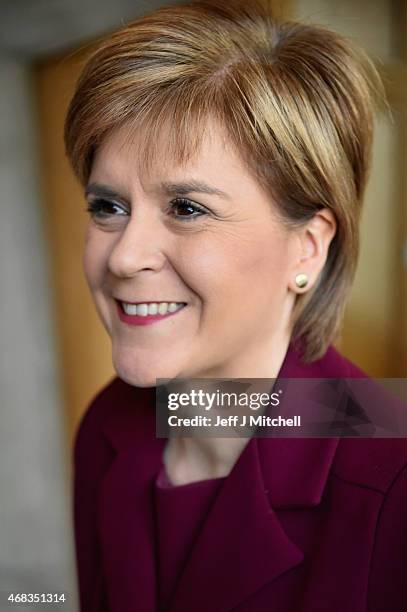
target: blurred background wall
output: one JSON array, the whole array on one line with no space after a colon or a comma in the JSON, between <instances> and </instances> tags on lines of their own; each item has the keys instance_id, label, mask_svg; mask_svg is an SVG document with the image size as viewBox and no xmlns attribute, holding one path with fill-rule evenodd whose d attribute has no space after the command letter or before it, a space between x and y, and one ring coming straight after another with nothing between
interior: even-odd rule
<instances>
[{"instance_id":1,"label":"blurred background wall","mask_svg":"<svg viewBox=\"0 0 407 612\"><path fill-rule=\"evenodd\" d=\"M2 287L0 303L0 331L3 348L0 365L0 591L70 591L71 601L62 609L76 611L74 566L70 517L71 465L71 443L80 418L95 392L114 375L111 363L109 342L93 308L82 273L82 246L87 219L84 199L64 156L62 134L65 111L84 60L98 37L162 2L131 0L0 0L0 180L1 188L0 263ZM403 0L294 0L278 3L281 11L290 16L325 24L355 38L372 55L385 80L393 117L378 117L372 174L366 197L362 228L362 248L359 268L340 343L340 350L375 377L394 377L407 375L407 39L407 3Z\"/></svg>"}]
</instances>

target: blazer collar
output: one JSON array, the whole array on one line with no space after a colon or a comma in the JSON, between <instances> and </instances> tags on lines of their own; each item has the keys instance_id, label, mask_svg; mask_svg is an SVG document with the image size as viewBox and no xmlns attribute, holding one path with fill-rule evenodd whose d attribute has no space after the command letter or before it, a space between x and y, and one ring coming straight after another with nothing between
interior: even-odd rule
<instances>
[{"instance_id":1,"label":"blazer collar","mask_svg":"<svg viewBox=\"0 0 407 612\"><path fill-rule=\"evenodd\" d=\"M266 488L269 492L270 500L275 509L293 507L311 507L320 503L339 440L338 438L256 438L256 444L260 467ZM143 457L141 469L146 470L150 462L153 473L161 463L166 439L156 439L155 434L155 388L137 389L116 378L118 383L117 408L110 413L103 426L105 436L118 453L137 446ZM290 378L309 378L338 377L344 374L341 358L331 347L323 358L310 364L301 363L299 347L290 344L278 376L279 379Z\"/></svg>"}]
</instances>

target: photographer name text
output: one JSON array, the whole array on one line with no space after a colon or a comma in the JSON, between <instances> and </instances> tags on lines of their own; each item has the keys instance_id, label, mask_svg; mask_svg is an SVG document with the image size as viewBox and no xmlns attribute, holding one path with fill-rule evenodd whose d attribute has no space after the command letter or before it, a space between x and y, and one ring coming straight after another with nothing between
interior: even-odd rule
<instances>
[{"instance_id":1,"label":"photographer name text","mask_svg":"<svg viewBox=\"0 0 407 612\"><path fill-rule=\"evenodd\" d=\"M171 427L250 427L301 427L301 415L296 415L291 418L284 418L280 415L277 417L273 417L261 415L231 415L227 417L223 417L219 415L215 419L211 417L201 415L197 415L192 417L181 417L174 415L168 416L168 425Z\"/></svg>"}]
</instances>

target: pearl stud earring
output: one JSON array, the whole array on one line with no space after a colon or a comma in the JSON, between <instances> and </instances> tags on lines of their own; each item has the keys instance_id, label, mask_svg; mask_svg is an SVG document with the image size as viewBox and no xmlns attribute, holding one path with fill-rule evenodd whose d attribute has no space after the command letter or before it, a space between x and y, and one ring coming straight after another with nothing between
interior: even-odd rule
<instances>
[{"instance_id":1,"label":"pearl stud earring","mask_svg":"<svg viewBox=\"0 0 407 612\"><path fill-rule=\"evenodd\" d=\"M308 276L305 274L298 274L295 278L295 282L298 288L303 288L307 286L308 282Z\"/></svg>"}]
</instances>

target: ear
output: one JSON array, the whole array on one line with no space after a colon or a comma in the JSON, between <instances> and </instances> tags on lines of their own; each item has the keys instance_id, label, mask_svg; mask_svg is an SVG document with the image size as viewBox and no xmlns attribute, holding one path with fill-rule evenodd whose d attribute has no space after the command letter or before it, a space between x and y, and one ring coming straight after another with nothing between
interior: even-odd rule
<instances>
[{"instance_id":1,"label":"ear","mask_svg":"<svg viewBox=\"0 0 407 612\"><path fill-rule=\"evenodd\" d=\"M331 210L327 208L323 208L317 212L311 220L297 231L298 243L298 255L294 267L292 277L290 281L290 289L297 294L306 292L314 286L325 264L327 257L330 244L335 235L337 228L337 223L334 215ZM296 285L296 277L300 274L305 274L308 280L307 284L301 288Z\"/></svg>"}]
</instances>

